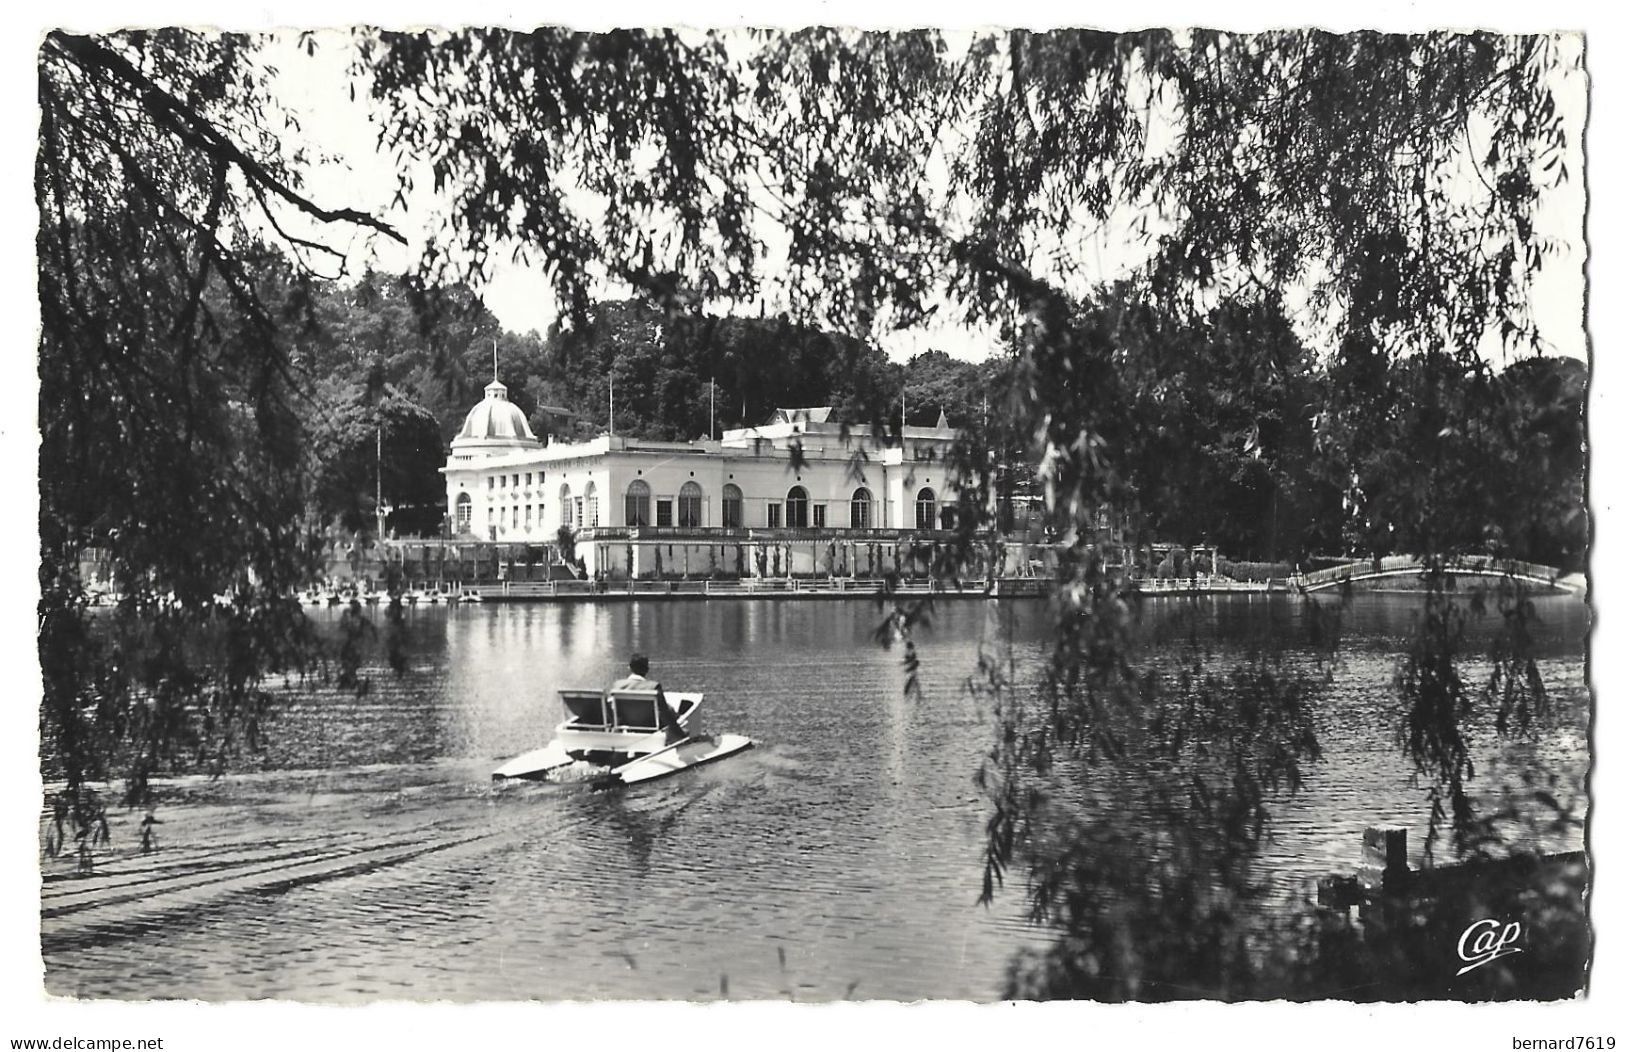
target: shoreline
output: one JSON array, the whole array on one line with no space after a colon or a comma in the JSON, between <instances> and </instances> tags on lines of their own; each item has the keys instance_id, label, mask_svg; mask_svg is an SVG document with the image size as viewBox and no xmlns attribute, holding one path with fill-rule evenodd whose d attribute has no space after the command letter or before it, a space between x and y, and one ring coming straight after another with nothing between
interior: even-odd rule
<instances>
[{"instance_id":1,"label":"shoreline","mask_svg":"<svg viewBox=\"0 0 1625 1052\"><path fill-rule=\"evenodd\" d=\"M838 579L750 579L743 581L677 580L596 582L575 580L487 583L440 593L450 597L432 602L405 602L407 606L601 602L739 600L839 600L881 597L967 599L1048 598L1055 583L1052 578L1007 578L967 581L953 587L927 582L904 582L888 591L880 580ZM1136 581L1126 593L1145 598L1197 598L1227 596L1308 596L1300 583L1283 579L1255 582L1204 579L1175 581ZM1355 594L1390 595L1421 595L1422 588L1355 587ZM1585 596L1583 592L1556 584L1538 594ZM368 606L382 605L383 593L371 593L380 600L367 599ZM341 604L304 604L315 609ZM1340 590L1326 590L1329 597L1343 594Z\"/></svg>"},{"instance_id":2,"label":"shoreline","mask_svg":"<svg viewBox=\"0 0 1625 1052\"><path fill-rule=\"evenodd\" d=\"M688 601L715 599L833 600L890 597L963 599L1048 598L1055 583L1053 578L1032 577L966 581L954 586L923 582L902 582L888 592L881 580L835 579L749 579L745 581L720 581L514 582L495 588L478 588L478 603L502 603L664 600ZM1238 594L1261 595L1294 595L1300 592L1286 581L1236 582L1202 580L1169 586L1136 587L1137 595L1189 597Z\"/></svg>"}]
</instances>

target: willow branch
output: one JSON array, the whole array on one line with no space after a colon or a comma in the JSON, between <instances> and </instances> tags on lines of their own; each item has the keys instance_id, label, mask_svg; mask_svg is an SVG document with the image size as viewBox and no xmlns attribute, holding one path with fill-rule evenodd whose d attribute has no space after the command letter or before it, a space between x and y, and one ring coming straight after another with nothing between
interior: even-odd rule
<instances>
[{"instance_id":1,"label":"willow branch","mask_svg":"<svg viewBox=\"0 0 1625 1052\"><path fill-rule=\"evenodd\" d=\"M85 68L99 69L124 83L141 97L148 113L186 141L214 157L238 168L252 185L264 188L301 211L324 223L347 223L372 229L405 246L407 239L390 225L361 210L323 208L299 193L259 162L247 154L205 117L154 82L121 55L88 37L61 33L51 33L46 40L67 58Z\"/></svg>"}]
</instances>

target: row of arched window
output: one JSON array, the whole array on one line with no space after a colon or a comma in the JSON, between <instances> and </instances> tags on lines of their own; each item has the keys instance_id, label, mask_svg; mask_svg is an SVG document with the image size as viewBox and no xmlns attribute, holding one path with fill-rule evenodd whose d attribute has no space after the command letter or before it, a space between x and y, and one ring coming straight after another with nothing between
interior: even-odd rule
<instances>
[{"instance_id":1,"label":"row of arched window","mask_svg":"<svg viewBox=\"0 0 1625 1052\"><path fill-rule=\"evenodd\" d=\"M596 484L589 482L581 495L573 495L568 483L560 488L561 521L565 526L590 528L599 524ZM631 481L625 493L624 524L628 526L673 525L671 521L656 521L657 516L651 515L651 490L643 479ZM785 526L793 528L823 527L822 506L812 506L805 488L798 485L788 491L784 503ZM703 491L697 483L689 481L678 491L675 526L697 528L703 526ZM738 486L730 483L724 487L722 495L722 528L743 527L744 496ZM850 528L867 529L874 526L872 493L863 486L854 491L850 500ZM929 487L918 490L915 500L915 529L933 529L937 527L937 503L934 491ZM469 529L472 521L472 502L466 492L457 498L456 517L459 528ZM658 518L670 520L670 501L661 501ZM782 524L772 521L774 509L770 508L769 527Z\"/></svg>"},{"instance_id":2,"label":"row of arched window","mask_svg":"<svg viewBox=\"0 0 1625 1052\"><path fill-rule=\"evenodd\" d=\"M784 503L784 526L792 528L823 527L822 508L811 503L807 490L799 485L788 490ZM691 481L684 484L678 495L676 525L683 527L698 527L702 525L702 490L698 484ZM626 525L650 525L650 489L640 478L630 484L626 493ZM858 487L850 499L850 528L867 529L874 527L872 494L866 487ZM722 498L722 527L727 528L743 527L743 495L739 487L730 483L724 487ZM937 528L937 501L933 489L923 487L915 497L915 526L920 529ZM772 521L774 510L771 506L769 526L782 525ZM666 522L654 522L655 525L671 525Z\"/></svg>"},{"instance_id":3,"label":"row of arched window","mask_svg":"<svg viewBox=\"0 0 1625 1052\"><path fill-rule=\"evenodd\" d=\"M822 508L812 504L804 487L794 486L785 494L783 525L791 528L822 527ZM691 481L684 484L678 495L676 525L683 527L703 526L702 491L698 484ZM625 524L630 525L650 525L650 489L642 479L632 481L627 490ZM722 528L736 528L744 526L744 498L740 488L730 483L724 487L722 495ZM871 528L873 498L868 488L860 487L852 494L850 525L856 529ZM921 490L917 501L919 522L935 523L935 497L930 489ZM769 526L782 525L771 520L775 510L771 508ZM654 525L670 525L655 521Z\"/></svg>"},{"instance_id":4,"label":"row of arched window","mask_svg":"<svg viewBox=\"0 0 1625 1052\"><path fill-rule=\"evenodd\" d=\"M596 483L589 482L583 494L573 496L571 488L566 482L560 489L561 523L566 526L590 528L599 524Z\"/></svg>"}]
</instances>

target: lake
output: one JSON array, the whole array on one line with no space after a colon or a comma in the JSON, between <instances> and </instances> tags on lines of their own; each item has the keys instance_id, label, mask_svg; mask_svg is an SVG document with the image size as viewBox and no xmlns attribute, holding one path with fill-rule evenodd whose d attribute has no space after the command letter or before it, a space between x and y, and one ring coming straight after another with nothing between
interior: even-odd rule
<instances>
[{"instance_id":1,"label":"lake","mask_svg":"<svg viewBox=\"0 0 1625 1052\"><path fill-rule=\"evenodd\" d=\"M868 600L756 600L438 606L407 611L409 668L399 677L374 656L364 693L289 683L263 748L220 780L184 777L161 782L156 852L139 852L139 814L117 814L113 841L89 878L48 859L42 896L43 950L52 994L104 998L293 999L306 1001L664 999L996 999L1011 956L1045 937L1026 923L1019 881L988 907L977 906L987 805L971 780L992 739L991 715L961 688L981 647L1003 636L1028 668L1043 652L1048 608L1041 600L944 601L919 639L924 697L905 697L901 652L874 643L877 608ZM1362 595L1346 600L1336 679L1319 712L1324 755L1297 796L1283 802L1259 867L1288 895L1302 896L1318 876L1355 867L1362 828L1383 821L1409 826L1416 844L1426 823L1426 800L1391 732L1393 668L1420 605L1415 596ZM593 792L580 784L490 783L495 762L547 742L560 715L556 689L605 685L639 649L668 689L704 691L703 730L750 735L758 747L721 763L627 791ZM1553 772L1552 792L1584 809L1589 701L1584 670L1589 610L1571 597L1539 598L1537 640L1554 706L1534 737L1503 742L1484 737L1477 783L1488 794L1534 770ZM1231 596L1203 602L1148 600L1147 615L1222 657L1267 630L1296 638L1305 606L1298 598ZM1582 846L1559 836L1545 850ZM312 614L333 630L336 611Z\"/></svg>"}]
</instances>

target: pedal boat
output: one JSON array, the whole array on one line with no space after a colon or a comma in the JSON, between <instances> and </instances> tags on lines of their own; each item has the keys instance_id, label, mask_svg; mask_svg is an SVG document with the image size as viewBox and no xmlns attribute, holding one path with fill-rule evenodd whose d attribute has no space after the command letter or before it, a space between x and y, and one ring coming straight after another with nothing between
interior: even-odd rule
<instances>
[{"instance_id":1,"label":"pedal boat","mask_svg":"<svg viewBox=\"0 0 1625 1052\"><path fill-rule=\"evenodd\" d=\"M663 777L730 756L753 746L752 740L740 735L726 734L715 737L690 733L694 715L704 697L701 693L666 692L665 697L677 720L676 729L661 727L656 695L653 691L615 691L606 696L597 691L560 690L567 718L557 726L555 739L546 746L509 760L491 774L494 782L510 779L546 780L552 771L582 761L609 769L593 781L597 788L634 784Z\"/></svg>"}]
</instances>

